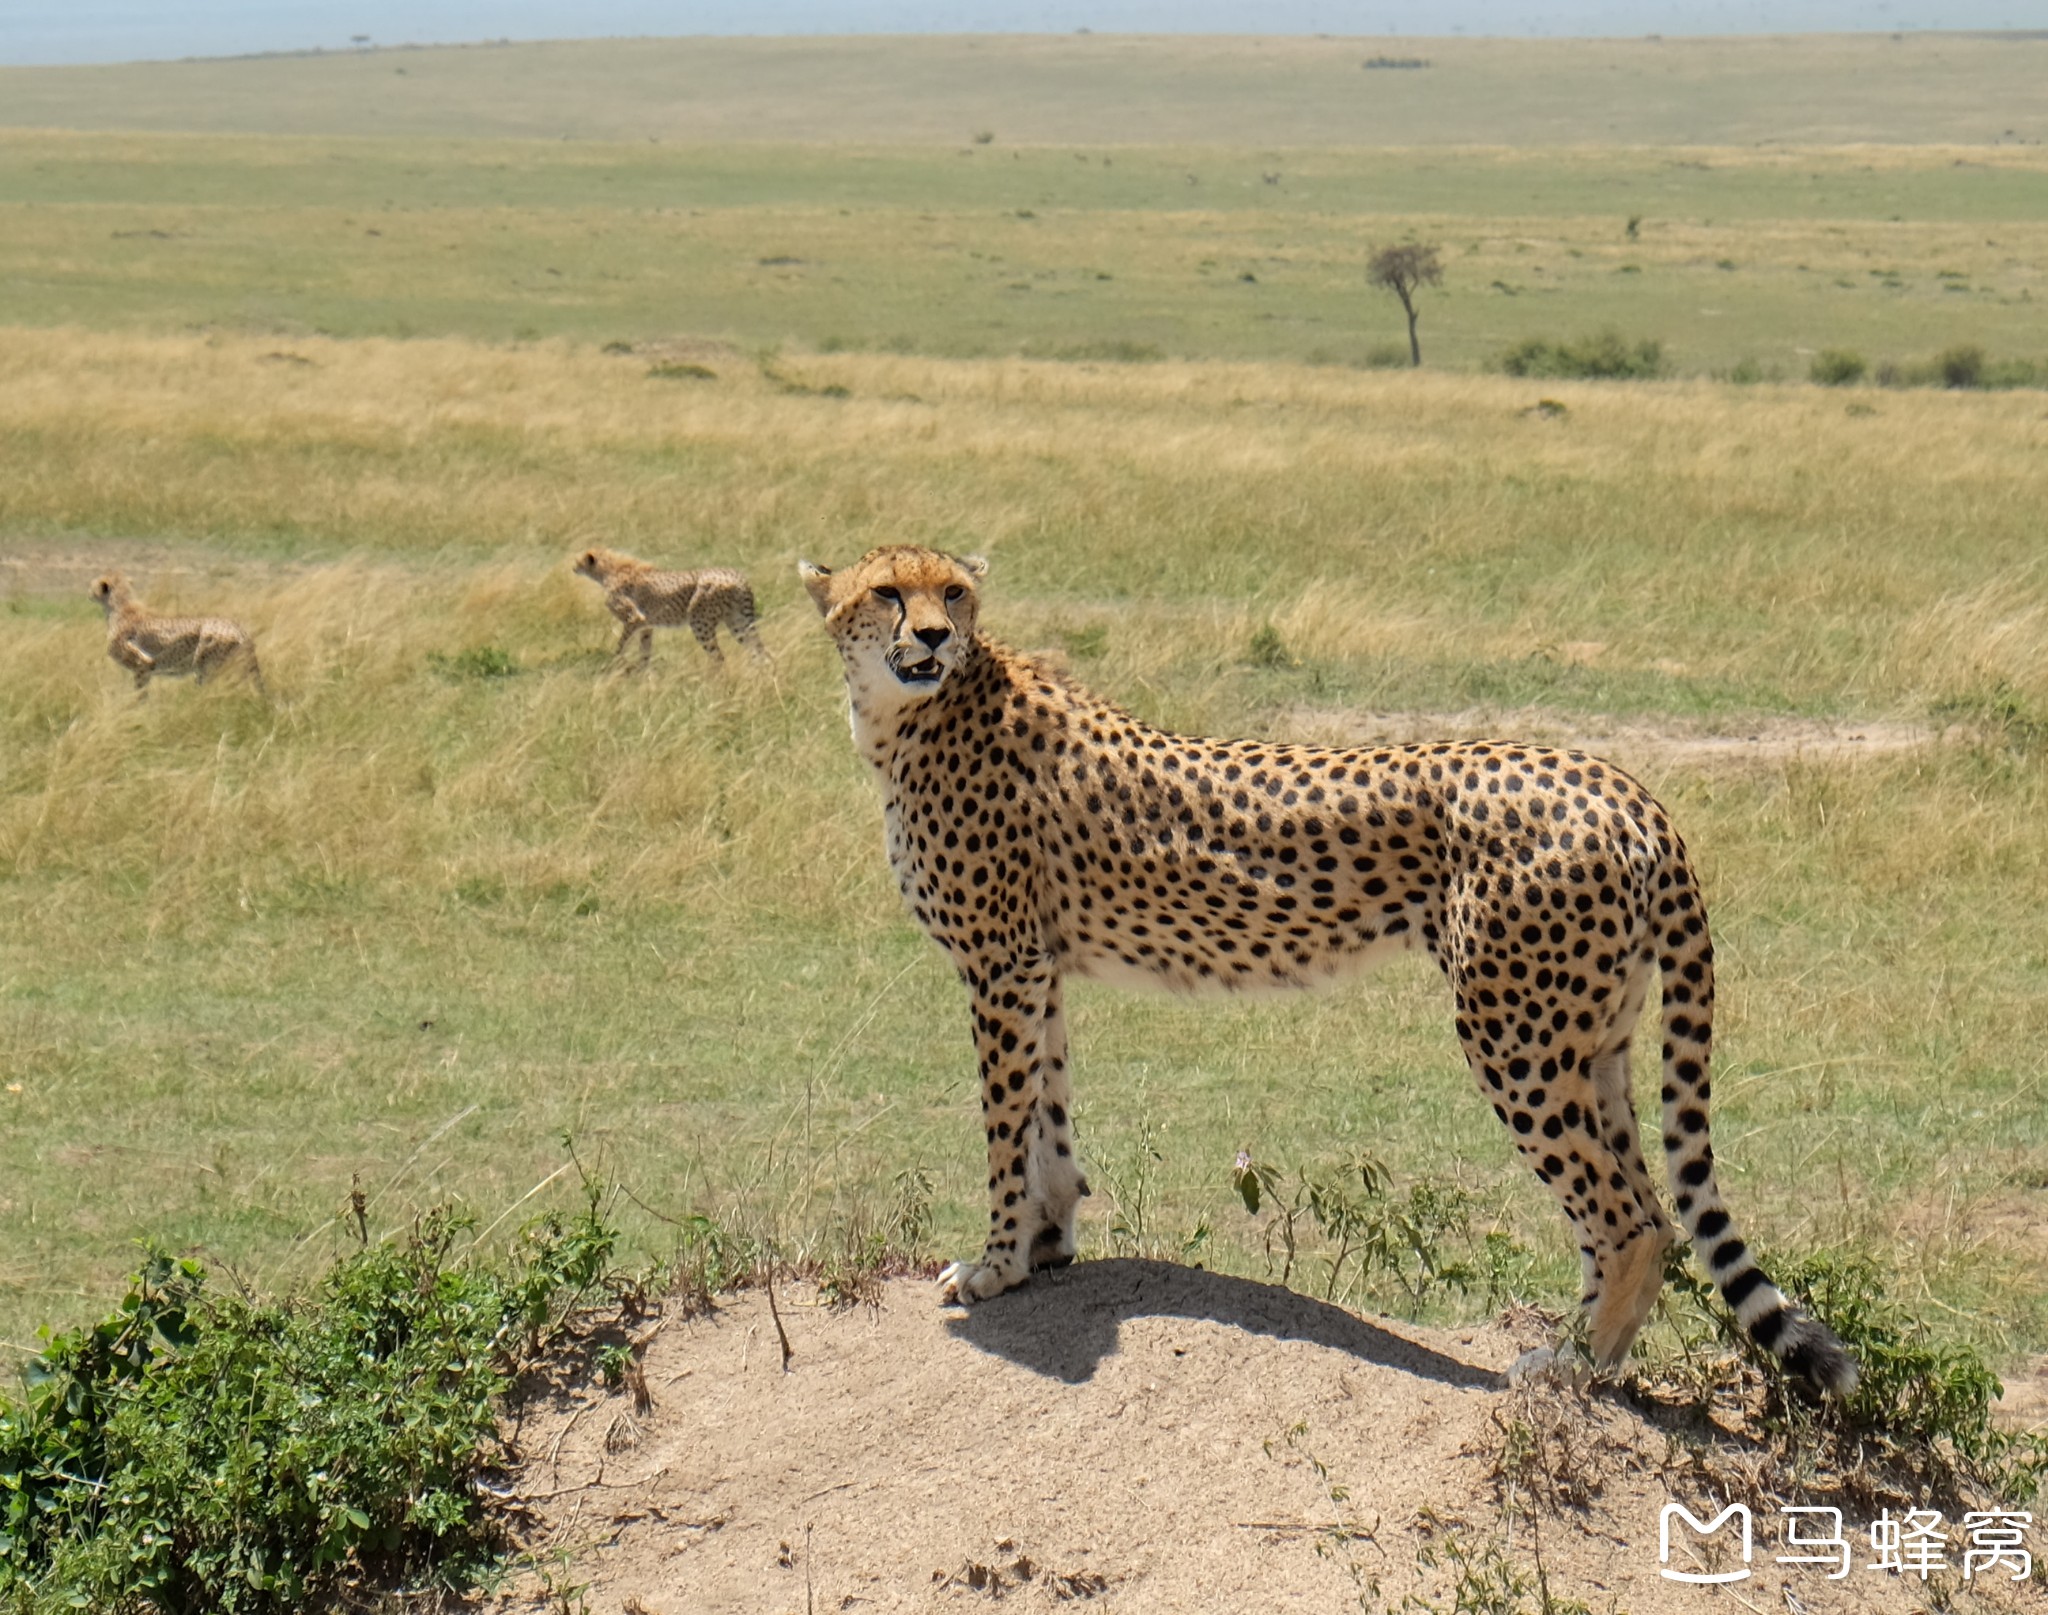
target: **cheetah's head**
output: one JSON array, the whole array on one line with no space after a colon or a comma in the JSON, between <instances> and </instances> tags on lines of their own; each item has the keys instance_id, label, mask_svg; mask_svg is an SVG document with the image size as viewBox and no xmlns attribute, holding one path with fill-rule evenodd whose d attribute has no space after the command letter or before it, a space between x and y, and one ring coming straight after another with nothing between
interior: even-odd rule
<instances>
[{"instance_id":1,"label":"cheetah's head","mask_svg":"<svg viewBox=\"0 0 2048 1615\"><path fill-rule=\"evenodd\" d=\"M89 592L110 616L128 593L128 587L124 576L116 571L101 575L91 586Z\"/></svg>"},{"instance_id":2,"label":"cheetah's head","mask_svg":"<svg viewBox=\"0 0 2048 1615\"><path fill-rule=\"evenodd\" d=\"M595 547L581 553L574 562L572 569L575 573L602 582L610 552Z\"/></svg>"},{"instance_id":3,"label":"cheetah's head","mask_svg":"<svg viewBox=\"0 0 2048 1615\"><path fill-rule=\"evenodd\" d=\"M854 698L892 707L932 694L964 663L975 644L979 584L988 567L979 557L960 558L912 546L889 546L871 551L855 564L837 571L800 561L799 572L841 652Z\"/></svg>"}]
</instances>

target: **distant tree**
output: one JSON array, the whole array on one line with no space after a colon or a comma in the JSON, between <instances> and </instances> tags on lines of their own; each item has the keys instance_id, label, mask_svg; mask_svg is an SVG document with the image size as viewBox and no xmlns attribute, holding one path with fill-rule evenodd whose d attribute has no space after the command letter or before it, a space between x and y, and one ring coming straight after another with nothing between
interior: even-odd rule
<instances>
[{"instance_id":1,"label":"distant tree","mask_svg":"<svg viewBox=\"0 0 2048 1615\"><path fill-rule=\"evenodd\" d=\"M1412 366L1420 367L1421 358L1417 328L1418 314L1413 295L1419 287L1442 285L1443 273L1437 246L1411 243L1379 249L1368 262L1368 284L1394 292L1401 303L1407 318Z\"/></svg>"}]
</instances>

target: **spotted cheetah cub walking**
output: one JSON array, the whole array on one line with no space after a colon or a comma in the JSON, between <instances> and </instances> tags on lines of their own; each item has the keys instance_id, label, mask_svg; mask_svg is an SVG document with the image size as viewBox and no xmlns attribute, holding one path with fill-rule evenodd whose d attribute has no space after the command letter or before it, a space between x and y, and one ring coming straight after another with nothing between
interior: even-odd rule
<instances>
[{"instance_id":1,"label":"spotted cheetah cub walking","mask_svg":"<svg viewBox=\"0 0 2048 1615\"><path fill-rule=\"evenodd\" d=\"M574 572L595 580L605 591L605 605L624 628L614 658L622 657L637 633L641 642L640 668L649 666L654 628L688 626L713 662L723 661L715 630L721 623L758 658L767 655L756 633L757 613L753 591L742 572L724 567L687 571L664 571L609 549L595 548L584 551L574 564Z\"/></svg>"},{"instance_id":2,"label":"spotted cheetah cub walking","mask_svg":"<svg viewBox=\"0 0 2048 1615\"><path fill-rule=\"evenodd\" d=\"M1602 1370L1621 1364L1658 1295L1673 1230L1646 1167L1630 1092L1630 1048L1654 973L1663 981L1663 1151L1678 1215L1728 1303L1755 1340L1820 1387L1844 1394L1857 1374L1841 1343L1772 1285L1738 1234L1716 1182L1708 1119L1713 960L1699 884L1676 831L1644 788L1608 763L1580 753L1506 741L1330 748L1179 736L1152 729L1042 663L983 637L976 624L984 561L888 546L838 573L803 562L799 570L843 658L856 744L881 781L888 855L911 913L952 960L970 993L989 1161L990 1226L983 1254L943 1275L943 1298L973 1303L1074 1258L1076 1203L1088 1191L1074 1154L1062 981L1067 975L1182 991L1312 986L1413 948L1426 951L1450 982L1458 1036L1478 1086L1569 1220L1581 1250L1591 1353Z\"/></svg>"},{"instance_id":3,"label":"spotted cheetah cub walking","mask_svg":"<svg viewBox=\"0 0 2048 1615\"><path fill-rule=\"evenodd\" d=\"M113 660L134 673L138 697L146 698L152 676L192 674L196 683L204 683L214 673L232 664L239 665L259 691L267 695L252 636L239 624L221 617L177 618L153 614L140 604L122 573L112 572L97 578L90 591L108 617L108 654Z\"/></svg>"}]
</instances>

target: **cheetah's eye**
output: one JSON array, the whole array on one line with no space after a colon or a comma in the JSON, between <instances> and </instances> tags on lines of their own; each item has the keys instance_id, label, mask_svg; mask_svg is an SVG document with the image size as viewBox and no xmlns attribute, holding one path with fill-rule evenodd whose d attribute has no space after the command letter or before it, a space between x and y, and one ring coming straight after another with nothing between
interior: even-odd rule
<instances>
[{"instance_id":1,"label":"cheetah's eye","mask_svg":"<svg viewBox=\"0 0 2048 1615\"><path fill-rule=\"evenodd\" d=\"M954 603L964 597L965 591L964 587L957 585L952 585L945 590L944 597L947 603Z\"/></svg>"},{"instance_id":2,"label":"cheetah's eye","mask_svg":"<svg viewBox=\"0 0 2048 1615\"><path fill-rule=\"evenodd\" d=\"M876 587L873 592L877 597L894 604L901 604L901 594L895 587Z\"/></svg>"}]
</instances>

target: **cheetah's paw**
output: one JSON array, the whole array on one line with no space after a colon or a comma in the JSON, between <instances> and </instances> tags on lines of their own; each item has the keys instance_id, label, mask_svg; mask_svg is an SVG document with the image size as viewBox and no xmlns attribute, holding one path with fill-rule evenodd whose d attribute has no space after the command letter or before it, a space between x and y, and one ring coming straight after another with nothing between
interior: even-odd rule
<instances>
[{"instance_id":1,"label":"cheetah's paw","mask_svg":"<svg viewBox=\"0 0 2048 1615\"><path fill-rule=\"evenodd\" d=\"M1592 1367L1570 1344L1554 1347L1541 1347L1524 1352L1502 1375L1504 1386L1513 1387L1536 1384L1548 1384L1581 1391L1591 1377Z\"/></svg>"},{"instance_id":2,"label":"cheetah's paw","mask_svg":"<svg viewBox=\"0 0 2048 1615\"><path fill-rule=\"evenodd\" d=\"M1019 1287L1029 1281L1029 1271L1008 1272L996 1264L984 1262L954 1262L939 1274L940 1304L971 1305Z\"/></svg>"}]
</instances>

